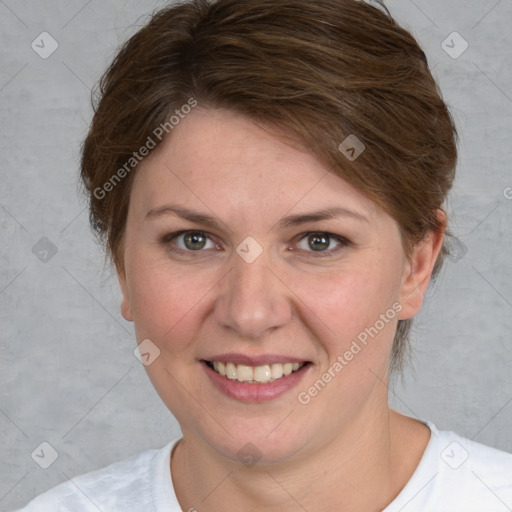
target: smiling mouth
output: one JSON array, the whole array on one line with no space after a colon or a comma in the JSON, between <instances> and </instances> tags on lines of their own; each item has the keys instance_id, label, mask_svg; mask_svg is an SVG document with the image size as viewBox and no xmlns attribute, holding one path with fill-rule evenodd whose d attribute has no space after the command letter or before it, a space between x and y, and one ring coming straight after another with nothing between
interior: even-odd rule
<instances>
[{"instance_id":1,"label":"smiling mouth","mask_svg":"<svg viewBox=\"0 0 512 512\"><path fill-rule=\"evenodd\" d=\"M303 367L310 363L306 362L299 363L295 362L281 363L276 363L268 365L252 366L217 361L213 362L209 361L202 361L208 366L217 373L231 380L235 380L240 382L252 384L264 384L271 383L298 371Z\"/></svg>"}]
</instances>

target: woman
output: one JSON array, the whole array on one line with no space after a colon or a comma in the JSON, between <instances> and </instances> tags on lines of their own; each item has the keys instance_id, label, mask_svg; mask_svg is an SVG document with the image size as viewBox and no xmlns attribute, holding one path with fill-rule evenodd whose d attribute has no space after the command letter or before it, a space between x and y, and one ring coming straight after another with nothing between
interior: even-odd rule
<instances>
[{"instance_id":1,"label":"woman","mask_svg":"<svg viewBox=\"0 0 512 512\"><path fill-rule=\"evenodd\" d=\"M421 308L424 294L442 264L447 220L442 205L453 182L456 159L456 131L417 42L382 9L354 0L264 0L256 2L195 0L162 10L125 44L104 76L95 115L82 152L82 179L90 200L91 225L104 238L120 279L123 317L134 322L141 359L156 390L180 424L184 436L160 450L152 450L65 483L36 498L24 510L293 511L501 511L512 507L512 456L403 415L388 407L388 377L402 367L411 320Z\"/></svg>"}]
</instances>

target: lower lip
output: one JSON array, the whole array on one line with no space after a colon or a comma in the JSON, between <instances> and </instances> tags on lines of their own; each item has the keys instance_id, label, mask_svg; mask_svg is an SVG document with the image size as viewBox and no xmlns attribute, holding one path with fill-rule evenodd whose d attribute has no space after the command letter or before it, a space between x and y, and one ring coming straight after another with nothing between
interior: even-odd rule
<instances>
[{"instance_id":1,"label":"lower lip","mask_svg":"<svg viewBox=\"0 0 512 512\"><path fill-rule=\"evenodd\" d=\"M269 383L261 383L253 384L240 382L237 380L232 380L219 374L211 369L206 363L200 362L208 376L216 387L227 396L243 402L256 403L272 400L282 395L296 386L312 364L306 364L298 370L287 376L284 376Z\"/></svg>"}]
</instances>

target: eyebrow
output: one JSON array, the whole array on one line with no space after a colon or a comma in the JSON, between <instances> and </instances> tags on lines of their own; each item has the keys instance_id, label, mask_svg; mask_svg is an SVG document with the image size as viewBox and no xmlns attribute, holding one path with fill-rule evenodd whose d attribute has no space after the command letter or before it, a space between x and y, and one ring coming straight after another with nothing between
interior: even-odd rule
<instances>
[{"instance_id":1,"label":"eyebrow","mask_svg":"<svg viewBox=\"0 0 512 512\"><path fill-rule=\"evenodd\" d=\"M342 207L331 207L316 211L288 216L281 219L272 229L276 228L281 229L308 223L335 219L341 217L348 217L360 221L369 223L368 218L356 211ZM148 210L144 220L148 220L166 215L173 215L195 223L202 224L215 228L220 229L222 223L213 216L192 210L183 206L169 204L168 204Z\"/></svg>"},{"instance_id":2,"label":"eyebrow","mask_svg":"<svg viewBox=\"0 0 512 512\"><path fill-rule=\"evenodd\" d=\"M284 228L298 225L310 222L315 222L334 219L341 217L348 217L360 221L370 223L367 217L360 213L350 209L342 207L332 207L313 212L288 216L280 220L277 224L279 228Z\"/></svg>"}]
</instances>

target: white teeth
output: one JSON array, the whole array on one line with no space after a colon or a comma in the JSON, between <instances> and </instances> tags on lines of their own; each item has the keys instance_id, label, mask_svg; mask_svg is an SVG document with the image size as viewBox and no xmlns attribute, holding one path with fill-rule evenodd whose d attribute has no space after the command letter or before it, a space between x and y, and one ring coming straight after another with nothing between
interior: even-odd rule
<instances>
[{"instance_id":1,"label":"white teeth","mask_svg":"<svg viewBox=\"0 0 512 512\"><path fill-rule=\"evenodd\" d=\"M271 376L273 379L277 379L282 377L283 375L283 365L281 364L272 364L271 367Z\"/></svg>"},{"instance_id":2,"label":"white teeth","mask_svg":"<svg viewBox=\"0 0 512 512\"><path fill-rule=\"evenodd\" d=\"M226 377L232 380L236 380L237 378L237 370L235 365L231 363L227 363L225 367Z\"/></svg>"},{"instance_id":3,"label":"white teeth","mask_svg":"<svg viewBox=\"0 0 512 512\"><path fill-rule=\"evenodd\" d=\"M241 365L237 365L236 371L237 373L237 379L241 382L252 381L253 379L254 372L253 371L253 367L249 366Z\"/></svg>"},{"instance_id":4,"label":"white teeth","mask_svg":"<svg viewBox=\"0 0 512 512\"><path fill-rule=\"evenodd\" d=\"M236 365L232 363L218 362L213 362L213 369L221 375L225 376L231 380L238 380L239 382L262 383L267 383L288 375L300 369L306 363L278 363L253 367L245 365Z\"/></svg>"},{"instance_id":5,"label":"white teeth","mask_svg":"<svg viewBox=\"0 0 512 512\"><path fill-rule=\"evenodd\" d=\"M263 366L259 366L254 368L253 374L253 380L257 382L264 383L269 382L272 378L270 366L269 365L265 365Z\"/></svg>"}]
</instances>

